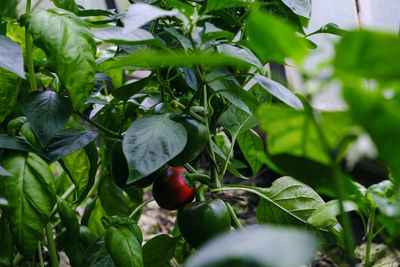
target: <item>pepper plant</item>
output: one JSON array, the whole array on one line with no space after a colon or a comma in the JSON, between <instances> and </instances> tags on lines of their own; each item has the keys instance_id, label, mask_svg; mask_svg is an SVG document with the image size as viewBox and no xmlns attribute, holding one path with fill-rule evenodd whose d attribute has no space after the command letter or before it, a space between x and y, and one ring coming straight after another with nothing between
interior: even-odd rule
<instances>
[{"instance_id":1,"label":"pepper plant","mask_svg":"<svg viewBox=\"0 0 400 267\"><path fill-rule=\"evenodd\" d=\"M311 10L311 0L267 0L263 1L227 0L177 0L133 1L126 11L86 9L71 0L52 1L54 8L39 10L27 0L25 13L17 17L15 10L16 1L7 0L0 8L0 238L0 266L58 266L63 254L71 266L284 266L310 265L317 250L327 254L332 246L345 256L337 263L353 263L360 259L368 267L379 259L371 256L371 247L377 238L389 249L395 250L400 236L399 146L400 127L399 76L400 39L394 35L364 31L348 32L331 23L312 33L305 33ZM307 80L320 80L303 69L303 60L316 45L308 38L315 34L332 34L340 36L334 59L327 63L334 71L324 79L340 81L347 110L324 111L312 108L313 94L295 94L277 74L286 64L297 70ZM344 165L352 148L366 135L380 155L376 158L390 174L366 189ZM143 208L155 199L161 208L178 211L174 230L145 241L138 223ZM249 227L238 218L244 193L256 195L259 200L256 212L257 227ZM364 229L365 253L355 254L355 241L351 218L361 219ZM266 188L257 187L252 181L267 169L281 176ZM244 182L227 184L233 176ZM144 192L155 197L143 200Z\"/></svg>"}]
</instances>

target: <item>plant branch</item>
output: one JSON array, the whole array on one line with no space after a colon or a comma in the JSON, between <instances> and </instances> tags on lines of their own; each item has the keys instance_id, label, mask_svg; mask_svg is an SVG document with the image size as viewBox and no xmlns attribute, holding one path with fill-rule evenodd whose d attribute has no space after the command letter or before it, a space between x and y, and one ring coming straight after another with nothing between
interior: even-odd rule
<instances>
[{"instance_id":1,"label":"plant branch","mask_svg":"<svg viewBox=\"0 0 400 267\"><path fill-rule=\"evenodd\" d=\"M48 245L49 255L50 253L50 259L52 267L58 267L58 263L57 252L54 241L53 236L53 230L49 221L49 223L46 224L45 229Z\"/></svg>"},{"instance_id":2,"label":"plant branch","mask_svg":"<svg viewBox=\"0 0 400 267\"><path fill-rule=\"evenodd\" d=\"M38 240L38 245L37 243L38 249L38 253L40 265L42 267L44 267L44 265L42 253L42 248L40 242L40 240Z\"/></svg>"},{"instance_id":3,"label":"plant branch","mask_svg":"<svg viewBox=\"0 0 400 267\"><path fill-rule=\"evenodd\" d=\"M145 201L135 208L129 216L129 218L133 218L136 214L137 213L145 206L151 202L154 201L154 198L152 198L150 199L146 201Z\"/></svg>"},{"instance_id":4,"label":"plant branch","mask_svg":"<svg viewBox=\"0 0 400 267\"><path fill-rule=\"evenodd\" d=\"M75 113L81 117L83 119L95 127L107 134L113 137L118 138L119 138L119 134L110 130L96 122L92 120L88 117L78 111L74 111L74 113Z\"/></svg>"}]
</instances>

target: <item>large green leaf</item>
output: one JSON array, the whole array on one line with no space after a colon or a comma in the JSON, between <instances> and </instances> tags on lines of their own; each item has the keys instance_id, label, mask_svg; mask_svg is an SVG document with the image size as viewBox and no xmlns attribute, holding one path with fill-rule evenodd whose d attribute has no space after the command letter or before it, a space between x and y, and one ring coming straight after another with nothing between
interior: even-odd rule
<instances>
[{"instance_id":1,"label":"large green leaf","mask_svg":"<svg viewBox=\"0 0 400 267\"><path fill-rule=\"evenodd\" d=\"M23 79L25 79L25 75L23 61L23 57L21 48L18 44L7 37L0 34L0 67L12 72L17 75Z\"/></svg>"},{"instance_id":2,"label":"large green leaf","mask_svg":"<svg viewBox=\"0 0 400 267\"><path fill-rule=\"evenodd\" d=\"M54 68L58 76L70 95L74 109L79 109L84 102L88 99L90 93L94 86L94 78L96 70L95 58L96 48L95 42L86 25L81 19L72 13L61 9L51 9L39 12L34 14L31 19L29 29L32 35L35 44L41 48L46 52L50 66Z\"/></svg>"},{"instance_id":3,"label":"large green leaf","mask_svg":"<svg viewBox=\"0 0 400 267\"><path fill-rule=\"evenodd\" d=\"M315 210L324 205L324 202L320 196L310 187L290 177L282 177L273 182L270 188L263 190L263 194L265 197L261 199L257 209L256 216L259 222L264 223L290 225L307 224L307 220Z\"/></svg>"},{"instance_id":4,"label":"large green leaf","mask_svg":"<svg viewBox=\"0 0 400 267\"><path fill-rule=\"evenodd\" d=\"M261 226L256 228L233 232L225 234L207 243L192 257L182 266L187 267L206 267L229 266L280 267L296 267L308 264L315 252L317 247L316 241L311 233L291 228L276 227L270 226Z\"/></svg>"},{"instance_id":5,"label":"large green leaf","mask_svg":"<svg viewBox=\"0 0 400 267\"><path fill-rule=\"evenodd\" d=\"M11 72L0 67L0 124L4 120L6 116L12 112L17 100L18 95L20 90L21 79L15 74Z\"/></svg>"},{"instance_id":6,"label":"large green leaf","mask_svg":"<svg viewBox=\"0 0 400 267\"><path fill-rule=\"evenodd\" d=\"M147 31L142 29L138 29L134 31L125 32L123 27L109 27L93 31L95 37L105 41L117 44L134 44L141 43L145 41L150 40L154 38L152 34Z\"/></svg>"},{"instance_id":7,"label":"large green leaf","mask_svg":"<svg viewBox=\"0 0 400 267\"><path fill-rule=\"evenodd\" d=\"M254 176L255 175L256 175L261 168L263 164L258 158L256 154L253 152L257 151L264 152L264 145L263 141L259 135L254 131L250 129L238 135L237 139L240 149L251 168Z\"/></svg>"},{"instance_id":8,"label":"large green leaf","mask_svg":"<svg viewBox=\"0 0 400 267\"><path fill-rule=\"evenodd\" d=\"M89 174L90 170L90 162L88 157L84 149L80 149L62 158L62 163L64 164L68 171L67 173L70 178L74 184L76 189L76 202L80 201L86 197L85 192L88 192L87 187L92 185L89 184L90 178Z\"/></svg>"},{"instance_id":9,"label":"large green leaf","mask_svg":"<svg viewBox=\"0 0 400 267\"><path fill-rule=\"evenodd\" d=\"M105 237L105 241L106 247L117 267L121 267L132 266L139 267L143 266L142 249L140 244L135 235L128 227L124 226L111 226L107 231Z\"/></svg>"},{"instance_id":10,"label":"large green leaf","mask_svg":"<svg viewBox=\"0 0 400 267\"><path fill-rule=\"evenodd\" d=\"M288 6L295 14L308 18L309 18L311 13L311 9L312 3L311 5L311 0L281 0L284 4Z\"/></svg>"},{"instance_id":11,"label":"large green leaf","mask_svg":"<svg viewBox=\"0 0 400 267\"><path fill-rule=\"evenodd\" d=\"M389 166L397 185L400 185L400 152L398 148L400 147L400 103L395 99L388 99L379 92L375 91L367 91L355 87L353 88L345 88L343 91L344 97L349 105L349 111L354 120L368 132L375 144L383 161Z\"/></svg>"},{"instance_id":12,"label":"large green leaf","mask_svg":"<svg viewBox=\"0 0 400 267\"><path fill-rule=\"evenodd\" d=\"M48 143L53 136L57 134L60 129L65 126L73 112L71 101L67 98L57 95L55 92L49 91L43 92L34 92L29 95L24 104L24 111L29 122L36 136L43 148Z\"/></svg>"},{"instance_id":13,"label":"large green leaf","mask_svg":"<svg viewBox=\"0 0 400 267\"><path fill-rule=\"evenodd\" d=\"M100 237L102 238L99 238L92 244L87 248L84 254L83 260L79 266L83 266L104 267L112 267L116 266L109 253L107 249L105 248L104 237Z\"/></svg>"},{"instance_id":14,"label":"large green leaf","mask_svg":"<svg viewBox=\"0 0 400 267\"><path fill-rule=\"evenodd\" d=\"M128 130L123 139L123 150L128 162L129 170L130 174L127 183L135 182L157 170L181 152L186 144L187 138L187 134L185 128L180 124L170 119L168 114L158 115L144 116L136 120Z\"/></svg>"},{"instance_id":15,"label":"large green leaf","mask_svg":"<svg viewBox=\"0 0 400 267\"><path fill-rule=\"evenodd\" d=\"M251 48L259 55L261 60L264 62L271 60L281 63L284 63L284 58L288 57L294 59L298 64L303 58L307 52L304 40L295 34L295 30L289 25L281 20L266 13L258 11L254 11L248 18L246 30L250 43Z\"/></svg>"},{"instance_id":16,"label":"large green leaf","mask_svg":"<svg viewBox=\"0 0 400 267\"><path fill-rule=\"evenodd\" d=\"M0 182L1 194L6 197L10 204L7 208L7 213L12 231L17 247L22 254L31 257L35 252L37 248L37 241L42 239L44 226L49 222L50 215L56 202L54 179L52 172L46 163L36 155L30 152L26 153L17 152L8 154L1 160L1 165L9 172L14 175L12 177L8 176L1 176Z\"/></svg>"},{"instance_id":17,"label":"large green leaf","mask_svg":"<svg viewBox=\"0 0 400 267\"><path fill-rule=\"evenodd\" d=\"M348 76L356 75L360 77L381 79L384 80L400 80L400 63L398 59L400 52L400 38L397 36L384 33L362 31L360 32L352 32L345 35L337 46L336 49L336 56L334 61L334 65L338 73Z\"/></svg>"},{"instance_id":18,"label":"large green leaf","mask_svg":"<svg viewBox=\"0 0 400 267\"><path fill-rule=\"evenodd\" d=\"M0 148L15 150L24 151L26 152L30 151L29 147L26 142L23 141L22 138L19 138L11 136L4 134L0 134Z\"/></svg>"},{"instance_id":19,"label":"large green leaf","mask_svg":"<svg viewBox=\"0 0 400 267\"><path fill-rule=\"evenodd\" d=\"M155 236L155 237L146 242L146 243L143 247L143 260L144 266L149 267L164 267L174 255L174 252L179 238L175 238L165 234ZM153 252L157 251L157 253Z\"/></svg>"},{"instance_id":20,"label":"large green leaf","mask_svg":"<svg viewBox=\"0 0 400 267\"><path fill-rule=\"evenodd\" d=\"M337 225L339 223L336 217L341 214L340 208L338 200L332 200L315 210L307 220L308 222L316 227L320 227L333 226ZM344 201L343 203L344 211L347 212L352 211L357 209L357 205L353 202L349 201Z\"/></svg>"},{"instance_id":21,"label":"large green leaf","mask_svg":"<svg viewBox=\"0 0 400 267\"><path fill-rule=\"evenodd\" d=\"M57 199L57 209L63 224L66 228L66 232L67 236L68 236L67 241L70 245L76 245L76 244L79 240L79 238L80 232L78 219L75 213L75 212L67 201L59 197Z\"/></svg>"}]
</instances>

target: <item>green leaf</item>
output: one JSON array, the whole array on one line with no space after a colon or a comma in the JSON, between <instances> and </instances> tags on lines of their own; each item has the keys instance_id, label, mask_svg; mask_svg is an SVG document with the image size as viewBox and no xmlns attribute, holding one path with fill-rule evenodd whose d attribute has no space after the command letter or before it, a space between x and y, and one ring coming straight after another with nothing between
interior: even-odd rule
<instances>
[{"instance_id":1,"label":"green leaf","mask_svg":"<svg viewBox=\"0 0 400 267\"><path fill-rule=\"evenodd\" d=\"M89 185L89 180L90 162L88 157L84 149L80 149L62 158L62 161L66 168L68 169L70 178L74 184L76 189L76 201L74 202L79 202L87 196L83 194L89 190L86 190Z\"/></svg>"},{"instance_id":2,"label":"green leaf","mask_svg":"<svg viewBox=\"0 0 400 267\"><path fill-rule=\"evenodd\" d=\"M27 122L27 118L24 116L20 116L18 117L17 117L8 122L7 127L7 131L10 136L14 136L18 135L18 133L21 127Z\"/></svg>"},{"instance_id":3,"label":"green leaf","mask_svg":"<svg viewBox=\"0 0 400 267\"><path fill-rule=\"evenodd\" d=\"M98 237L104 236L105 232L104 226L103 225L101 221L101 218L106 215L107 215L101 204L100 198L96 198L95 201L93 209L90 214L88 222L88 226L91 231L92 232Z\"/></svg>"},{"instance_id":4,"label":"green leaf","mask_svg":"<svg viewBox=\"0 0 400 267\"><path fill-rule=\"evenodd\" d=\"M29 122L26 122L21 128L19 132L20 134L30 146L34 149L38 150L42 147L41 146L38 140L31 127Z\"/></svg>"},{"instance_id":5,"label":"green leaf","mask_svg":"<svg viewBox=\"0 0 400 267\"><path fill-rule=\"evenodd\" d=\"M281 0L284 4L290 8L295 14L308 18L310 18L312 5L311 2L311 0Z\"/></svg>"},{"instance_id":6,"label":"green leaf","mask_svg":"<svg viewBox=\"0 0 400 267\"><path fill-rule=\"evenodd\" d=\"M18 43L13 41L6 36L0 35L0 67L12 72L17 75L23 79L25 79L25 74L23 61L23 57L21 48Z\"/></svg>"},{"instance_id":7,"label":"green leaf","mask_svg":"<svg viewBox=\"0 0 400 267\"><path fill-rule=\"evenodd\" d=\"M272 95L283 102L292 107L299 110L303 109L303 105L297 96L288 89L279 83L272 80L264 76L256 74L254 78L258 83L258 84Z\"/></svg>"},{"instance_id":8,"label":"green leaf","mask_svg":"<svg viewBox=\"0 0 400 267\"><path fill-rule=\"evenodd\" d=\"M97 138L98 134L97 132L88 131L84 131L69 129L60 131L57 135L55 135L43 151L45 151L44 157L48 162L56 161L78 150L85 147L92 142Z\"/></svg>"},{"instance_id":9,"label":"green leaf","mask_svg":"<svg viewBox=\"0 0 400 267\"><path fill-rule=\"evenodd\" d=\"M92 37L85 23L78 17L72 13L61 9L51 9L39 12L34 14L31 19L29 29L32 35L35 44L41 48L46 52L50 66L55 70L61 82L65 87L69 93L74 109L78 110L81 106L88 98L90 93L94 86L94 78L96 70L95 58L96 48L95 42Z\"/></svg>"},{"instance_id":10,"label":"green leaf","mask_svg":"<svg viewBox=\"0 0 400 267\"><path fill-rule=\"evenodd\" d=\"M260 223L287 225L302 225L307 224L307 220L314 211L325 204L321 197L310 187L290 177L282 177L273 182L270 188L261 191L264 196L261 200L257 208L256 217Z\"/></svg>"},{"instance_id":11,"label":"green leaf","mask_svg":"<svg viewBox=\"0 0 400 267\"><path fill-rule=\"evenodd\" d=\"M284 64L284 58L289 57L294 59L299 64L307 52L305 42L302 38L296 35L294 28L281 20L266 13L258 11L255 12L251 13L248 19L246 30L250 43L251 48L253 49L260 58L262 62L264 62L272 60Z\"/></svg>"},{"instance_id":12,"label":"green leaf","mask_svg":"<svg viewBox=\"0 0 400 267\"><path fill-rule=\"evenodd\" d=\"M390 169L392 173L397 185L400 185L400 154L398 149L400 146L400 139L398 138L400 135L400 103L395 99L388 99L379 92L377 91L367 91L355 87L353 88L344 88L343 93L345 99L349 106L349 112L355 121L365 129L370 135L378 150L380 157Z\"/></svg>"},{"instance_id":13,"label":"green leaf","mask_svg":"<svg viewBox=\"0 0 400 267\"><path fill-rule=\"evenodd\" d=\"M13 264L13 252L14 254L12 235L10 229L9 224L7 221L5 216L1 216L0 219L0 237L2 241L0 244L0 266L12 266Z\"/></svg>"},{"instance_id":14,"label":"green leaf","mask_svg":"<svg viewBox=\"0 0 400 267\"><path fill-rule=\"evenodd\" d=\"M228 266L283 267L296 267L308 264L317 248L317 244L312 234L308 232L291 228L276 227L270 226L261 226L254 228L231 232L218 237L201 248L199 252L189 259L183 266L186 267L205 267Z\"/></svg>"},{"instance_id":15,"label":"green leaf","mask_svg":"<svg viewBox=\"0 0 400 267\"><path fill-rule=\"evenodd\" d=\"M251 1L237 0L208 0L207 2L206 11L204 12L209 12L222 9L228 8L241 7L245 7L251 4Z\"/></svg>"},{"instance_id":16,"label":"green leaf","mask_svg":"<svg viewBox=\"0 0 400 267\"><path fill-rule=\"evenodd\" d=\"M54 179L52 172L46 163L36 155L32 153L26 153L17 152L10 153L3 157L1 164L5 169L13 175L12 177L8 176L0 176L1 190L4 191L0 194L6 197L10 204L7 208L7 215L9 219L10 225L18 250L24 255L31 258L37 249L37 241L43 237L43 231L44 227L49 221L51 213L56 202Z\"/></svg>"},{"instance_id":17,"label":"green leaf","mask_svg":"<svg viewBox=\"0 0 400 267\"><path fill-rule=\"evenodd\" d=\"M149 81L149 78L145 78L137 81L131 82L133 83L126 84L113 90L112 95L117 98L123 101L128 101L130 97L136 94L141 90L145 88Z\"/></svg>"},{"instance_id":18,"label":"green leaf","mask_svg":"<svg viewBox=\"0 0 400 267\"><path fill-rule=\"evenodd\" d=\"M232 105L220 116L218 122L222 124L224 128L228 130L232 136L236 136L254 127L258 124L258 120L256 116L245 112L237 107Z\"/></svg>"},{"instance_id":19,"label":"green leaf","mask_svg":"<svg viewBox=\"0 0 400 267\"><path fill-rule=\"evenodd\" d=\"M114 267L116 266L109 253L107 249L105 248L104 237L100 237L102 238L99 238L92 244L87 248L84 255L83 260L79 266L83 266L102 267L106 266L107 267Z\"/></svg>"},{"instance_id":20,"label":"green leaf","mask_svg":"<svg viewBox=\"0 0 400 267\"><path fill-rule=\"evenodd\" d=\"M155 236L155 237L146 242L146 243L143 247L143 260L144 266L149 267L164 267L174 255L176 245L179 239L175 237L175 238L165 234ZM157 251L157 253L153 252Z\"/></svg>"},{"instance_id":21,"label":"green leaf","mask_svg":"<svg viewBox=\"0 0 400 267\"><path fill-rule=\"evenodd\" d=\"M18 76L11 72L0 67L0 89L1 87L0 94L0 124L4 120L6 116L12 112L17 100L18 95L20 90L21 80Z\"/></svg>"},{"instance_id":22,"label":"green leaf","mask_svg":"<svg viewBox=\"0 0 400 267\"><path fill-rule=\"evenodd\" d=\"M9 136L5 134L0 134L0 148L15 150L23 151L27 152L30 151L29 146L20 138Z\"/></svg>"},{"instance_id":23,"label":"green leaf","mask_svg":"<svg viewBox=\"0 0 400 267\"><path fill-rule=\"evenodd\" d=\"M325 164L330 164L330 159L325 150L324 145L320 139L317 129L313 120L308 113L284 107L277 106L263 105L258 111L258 115L260 122L261 129L267 133L267 142L268 152L272 155L284 153L296 156L300 156Z\"/></svg>"},{"instance_id":24,"label":"green leaf","mask_svg":"<svg viewBox=\"0 0 400 267\"><path fill-rule=\"evenodd\" d=\"M123 139L123 150L128 162L129 170L130 174L127 183L131 183L139 180L156 171L165 164L181 152L186 144L187 136L185 128L180 124L170 119L168 114L158 115L144 116L136 120L128 130Z\"/></svg>"},{"instance_id":25,"label":"green leaf","mask_svg":"<svg viewBox=\"0 0 400 267\"><path fill-rule=\"evenodd\" d=\"M57 209L61 219L62 223L66 228L67 242L71 245L76 245L76 244L79 240L80 232L78 218L77 218L74 210L73 210L68 202L59 197L57 197Z\"/></svg>"},{"instance_id":26,"label":"green leaf","mask_svg":"<svg viewBox=\"0 0 400 267\"><path fill-rule=\"evenodd\" d=\"M236 58L227 55L221 54L199 52L187 54L177 51L178 52L167 51L169 52L144 49L143 50L135 51L134 53L124 57L114 58L102 62L99 66L100 71L104 72L110 69L119 68L125 69L145 68L155 68L163 66L184 66L203 65L214 66L218 65L223 66L229 65L248 66L248 63Z\"/></svg>"},{"instance_id":27,"label":"green leaf","mask_svg":"<svg viewBox=\"0 0 400 267\"><path fill-rule=\"evenodd\" d=\"M65 126L73 112L71 101L67 98L58 95L54 92L50 91L40 92L35 91L29 95L24 104L24 112L30 124L42 147L45 147L51 139L53 137Z\"/></svg>"},{"instance_id":28,"label":"green leaf","mask_svg":"<svg viewBox=\"0 0 400 267\"><path fill-rule=\"evenodd\" d=\"M138 3L130 6L126 14L125 25L126 31L135 31L149 22L160 17L169 16L175 16L180 12L177 10L164 10L154 6L148 4L142 3Z\"/></svg>"},{"instance_id":29,"label":"green leaf","mask_svg":"<svg viewBox=\"0 0 400 267\"><path fill-rule=\"evenodd\" d=\"M134 234L125 226L120 226L116 227L110 227L107 231L105 237L105 241L106 247L117 267L121 267L132 266L139 267L143 266L142 249L139 242L136 238Z\"/></svg>"},{"instance_id":30,"label":"green leaf","mask_svg":"<svg viewBox=\"0 0 400 267\"><path fill-rule=\"evenodd\" d=\"M384 33L362 31L360 32L352 32L345 35L336 47L336 55L334 61L334 65L338 73L345 76L357 76L367 78L372 78L384 80L400 80L400 64L397 59L400 52L400 39L398 36Z\"/></svg>"},{"instance_id":31,"label":"green leaf","mask_svg":"<svg viewBox=\"0 0 400 267\"><path fill-rule=\"evenodd\" d=\"M137 29L134 31L126 31L121 27L109 27L93 31L92 32L95 37L108 42L118 44L128 44L126 45L133 44L142 43L149 40L154 39L154 36L149 32L145 30L141 29Z\"/></svg>"},{"instance_id":32,"label":"green leaf","mask_svg":"<svg viewBox=\"0 0 400 267\"><path fill-rule=\"evenodd\" d=\"M324 205L315 210L312 214L307 220L308 222L316 227L321 228L329 226L334 226L338 224L339 223L336 217L341 214L341 213L338 200L331 200ZM357 205L353 202L349 201L343 201L344 211L347 212L352 211L357 209Z\"/></svg>"},{"instance_id":33,"label":"green leaf","mask_svg":"<svg viewBox=\"0 0 400 267\"><path fill-rule=\"evenodd\" d=\"M240 149L251 168L252 170L253 175L256 175L261 168L263 164L254 153L254 151L257 151L264 152L264 145L263 141L259 135L254 131L250 129L238 135L237 139Z\"/></svg>"},{"instance_id":34,"label":"green leaf","mask_svg":"<svg viewBox=\"0 0 400 267\"><path fill-rule=\"evenodd\" d=\"M74 0L51 0L54 4L56 7L64 9L72 12L73 13L77 14L79 10L78 6L75 2Z\"/></svg>"},{"instance_id":35,"label":"green leaf","mask_svg":"<svg viewBox=\"0 0 400 267\"><path fill-rule=\"evenodd\" d=\"M99 197L103 208L109 216L115 215L120 216L129 216L129 211L123 195L123 191L112 182L111 175L106 171L102 179L98 191Z\"/></svg>"},{"instance_id":36,"label":"green leaf","mask_svg":"<svg viewBox=\"0 0 400 267\"><path fill-rule=\"evenodd\" d=\"M233 57L233 58L237 58L252 65L258 69L259 71L264 72L262 63L259 60L251 51L231 45L227 44L222 44L217 47L218 52L221 54L227 55Z\"/></svg>"}]
</instances>

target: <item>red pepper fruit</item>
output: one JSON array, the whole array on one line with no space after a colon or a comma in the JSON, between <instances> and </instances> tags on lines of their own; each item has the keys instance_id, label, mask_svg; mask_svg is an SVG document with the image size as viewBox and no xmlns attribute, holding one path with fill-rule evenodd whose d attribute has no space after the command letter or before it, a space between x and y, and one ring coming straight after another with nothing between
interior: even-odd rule
<instances>
[{"instance_id":1,"label":"red pepper fruit","mask_svg":"<svg viewBox=\"0 0 400 267\"><path fill-rule=\"evenodd\" d=\"M179 165L179 167L170 167L161 172L154 182L153 187L153 195L155 200L160 207L169 210L174 210L178 209L184 205L184 204L189 203L194 199L195 195L195 190L187 185L182 173L184 171L187 169Z\"/></svg>"}]
</instances>

